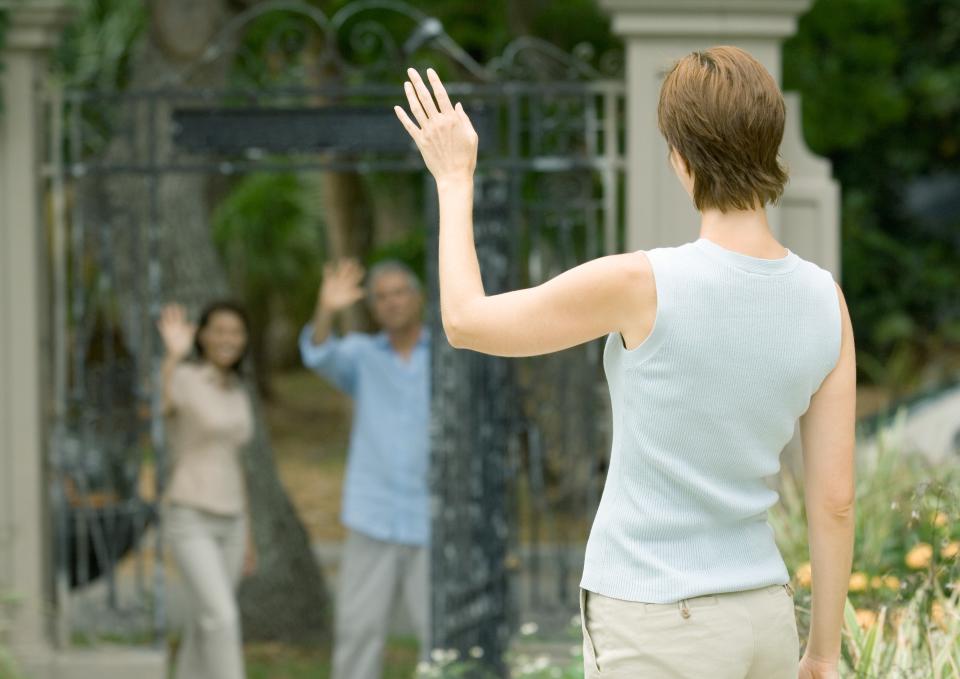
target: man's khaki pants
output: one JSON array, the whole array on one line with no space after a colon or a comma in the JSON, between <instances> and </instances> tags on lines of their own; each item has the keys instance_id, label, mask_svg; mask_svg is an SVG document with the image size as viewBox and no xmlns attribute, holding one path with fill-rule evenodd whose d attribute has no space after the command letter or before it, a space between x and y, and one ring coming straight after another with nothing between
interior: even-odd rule
<instances>
[{"instance_id":1,"label":"man's khaki pants","mask_svg":"<svg viewBox=\"0 0 960 679\"><path fill-rule=\"evenodd\" d=\"M381 679L384 648L392 617L393 606L397 596L401 595L420 641L422 659L426 658L429 629L429 597L428 592L429 548L381 541L350 530L346 540L339 572L338 595L335 608L333 679Z\"/></svg>"},{"instance_id":2,"label":"man's khaki pants","mask_svg":"<svg viewBox=\"0 0 960 679\"><path fill-rule=\"evenodd\" d=\"M639 603L619 600L580 589L585 679L798 679L799 643L792 592L788 585L772 585L758 589L702 596L670 604Z\"/></svg>"}]
</instances>

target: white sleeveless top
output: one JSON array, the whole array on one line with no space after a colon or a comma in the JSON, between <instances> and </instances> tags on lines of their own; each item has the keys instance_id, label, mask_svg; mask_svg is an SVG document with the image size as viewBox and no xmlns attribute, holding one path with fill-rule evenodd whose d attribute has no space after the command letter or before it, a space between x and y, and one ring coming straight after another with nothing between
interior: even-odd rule
<instances>
[{"instance_id":1,"label":"white sleeveless top","mask_svg":"<svg viewBox=\"0 0 960 679\"><path fill-rule=\"evenodd\" d=\"M790 581L766 513L779 497L764 479L778 473L780 452L792 437L797 419L807 410L810 399L839 359L841 326L838 296L832 274L790 252L782 259L761 259L731 251L702 238L682 246L646 251L656 280L657 308L653 330L638 348L625 350L619 332L608 336L603 360L612 402L613 429L611 457L604 491L588 541L581 587L600 594L629 601L668 603L706 594L741 591Z\"/></svg>"}]
</instances>

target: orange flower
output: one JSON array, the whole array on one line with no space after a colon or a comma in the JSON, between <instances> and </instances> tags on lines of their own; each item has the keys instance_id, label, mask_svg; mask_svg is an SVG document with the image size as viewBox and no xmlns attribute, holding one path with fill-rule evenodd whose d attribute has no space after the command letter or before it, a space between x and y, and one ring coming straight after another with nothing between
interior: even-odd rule
<instances>
[{"instance_id":1,"label":"orange flower","mask_svg":"<svg viewBox=\"0 0 960 679\"><path fill-rule=\"evenodd\" d=\"M942 558L947 559L951 559L957 556L960 552L960 541L953 541L944 546L941 550L941 554Z\"/></svg>"},{"instance_id":2,"label":"orange flower","mask_svg":"<svg viewBox=\"0 0 960 679\"><path fill-rule=\"evenodd\" d=\"M889 589L895 591L900 588L900 580L895 576L890 575L883 578L884 585Z\"/></svg>"},{"instance_id":3,"label":"orange flower","mask_svg":"<svg viewBox=\"0 0 960 679\"><path fill-rule=\"evenodd\" d=\"M867 575L861 572L853 572L850 577L848 587L849 591L858 592L865 591L868 584L868 579Z\"/></svg>"},{"instance_id":4,"label":"orange flower","mask_svg":"<svg viewBox=\"0 0 960 679\"><path fill-rule=\"evenodd\" d=\"M943 512L937 512L933 520L934 525L938 527L944 526L948 523L949 519L948 515Z\"/></svg>"},{"instance_id":5,"label":"orange flower","mask_svg":"<svg viewBox=\"0 0 960 679\"><path fill-rule=\"evenodd\" d=\"M873 589L880 589L883 585L883 579L879 576L873 576L870 581L870 587Z\"/></svg>"},{"instance_id":6,"label":"orange flower","mask_svg":"<svg viewBox=\"0 0 960 679\"><path fill-rule=\"evenodd\" d=\"M876 623L877 619L877 612L867 609L856 609L855 613L857 621L864 630L868 629Z\"/></svg>"},{"instance_id":7,"label":"orange flower","mask_svg":"<svg viewBox=\"0 0 960 679\"><path fill-rule=\"evenodd\" d=\"M812 579L812 568L810 562L803 562L797 569L795 573L795 578L798 584L803 587L810 587Z\"/></svg>"},{"instance_id":8,"label":"orange flower","mask_svg":"<svg viewBox=\"0 0 960 679\"><path fill-rule=\"evenodd\" d=\"M905 561L906 565L913 569L922 569L928 567L931 561L933 554L933 549L931 545L927 543L917 543L909 552L906 556Z\"/></svg>"}]
</instances>

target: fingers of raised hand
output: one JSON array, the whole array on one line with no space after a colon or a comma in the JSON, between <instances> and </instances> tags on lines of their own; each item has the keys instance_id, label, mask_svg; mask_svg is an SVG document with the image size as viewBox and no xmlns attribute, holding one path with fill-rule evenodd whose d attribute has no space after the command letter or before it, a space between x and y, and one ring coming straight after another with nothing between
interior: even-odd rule
<instances>
[{"instance_id":1,"label":"fingers of raised hand","mask_svg":"<svg viewBox=\"0 0 960 679\"><path fill-rule=\"evenodd\" d=\"M395 106L394 109L397 116L401 123L413 139L417 141L421 131L400 106Z\"/></svg>"},{"instance_id":2,"label":"fingers of raised hand","mask_svg":"<svg viewBox=\"0 0 960 679\"><path fill-rule=\"evenodd\" d=\"M408 68L407 73L416 95L428 117L436 116L439 112L432 95L418 72L412 68Z\"/></svg>"},{"instance_id":3,"label":"fingers of raised hand","mask_svg":"<svg viewBox=\"0 0 960 679\"><path fill-rule=\"evenodd\" d=\"M419 126L422 128L428 123L428 116L423 107L411 83L408 81L404 83L404 89L410 109Z\"/></svg>"},{"instance_id":4,"label":"fingers of raised hand","mask_svg":"<svg viewBox=\"0 0 960 679\"><path fill-rule=\"evenodd\" d=\"M159 321L162 327L166 327L184 324L186 315L184 309L180 304L170 303L163 307Z\"/></svg>"},{"instance_id":5,"label":"fingers of raised hand","mask_svg":"<svg viewBox=\"0 0 960 679\"><path fill-rule=\"evenodd\" d=\"M427 71L427 75L432 87L440 112L445 113L452 113L454 110L448 95L437 73L431 67Z\"/></svg>"},{"instance_id":6,"label":"fingers of raised hand","mask_svg":"<svg viewBox=\"0 0 960 679\"><path fill-rule=\"evenodd\" d=\"M362 265L355 259L349 259L345 261L342 273L344 277L352 281L356 281L362 279L365 271Z\"/></svg>"}]
</instances>

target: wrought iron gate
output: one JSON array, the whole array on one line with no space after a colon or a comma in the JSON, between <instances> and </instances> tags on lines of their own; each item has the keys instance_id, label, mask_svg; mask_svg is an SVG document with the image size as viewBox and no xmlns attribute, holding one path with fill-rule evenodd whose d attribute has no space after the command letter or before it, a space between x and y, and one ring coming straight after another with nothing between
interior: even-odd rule
<instances>
[{"instance_id":1,"label":"wrought iron gate","mask_svg":"<svg viewBox=\"0 0 960 679\"><path fill-rule=\"evenodd\" d=\"M339 170L424 175L424 220L435 235L435 188L392 116L406 64L441 64L453 94L479 123L482 145L477 178L476 233L487 293L537 284L583 261L621 249L624 84L579 53L570 55L535 39L518 39L490 64L478 64L448 37L438 21L398 1L358 1L329 18L304 2L282 0L258 5L232 21L197 63L155 89L117 92L56 91L50 96L54 353L54 413L51 452L51 498L55 510L58 596L64 629L91 618L77 609L78 593L102 586L98 600L127 628L155 634L164 629L164 573L156 501L161 492L165 457L156 381L161 348L152 323L171 287L202 286L204 281L160 276L165 229L207 178L259 172ZM564 625L575 610L583 542L598 501L608 446L608 401L600 368L600 343L594 342L556 355L520 360L497 359L449 349L437 318L436 266L429 266L433 336L433 634L434 646L482 655L495 666L520 622L535 620L543 627ZM271 18L277 35L264 41L268 48L291 54L319 37L324 46L315 58L344 76L336 84L305 88L294 68L268 86L251 82L215 92L191 84L194 74L216 62L244 31ZM133 577L118 578L120 563ZM426 260L435 263L435 242Z\"/></svg>"}]
</instances>

